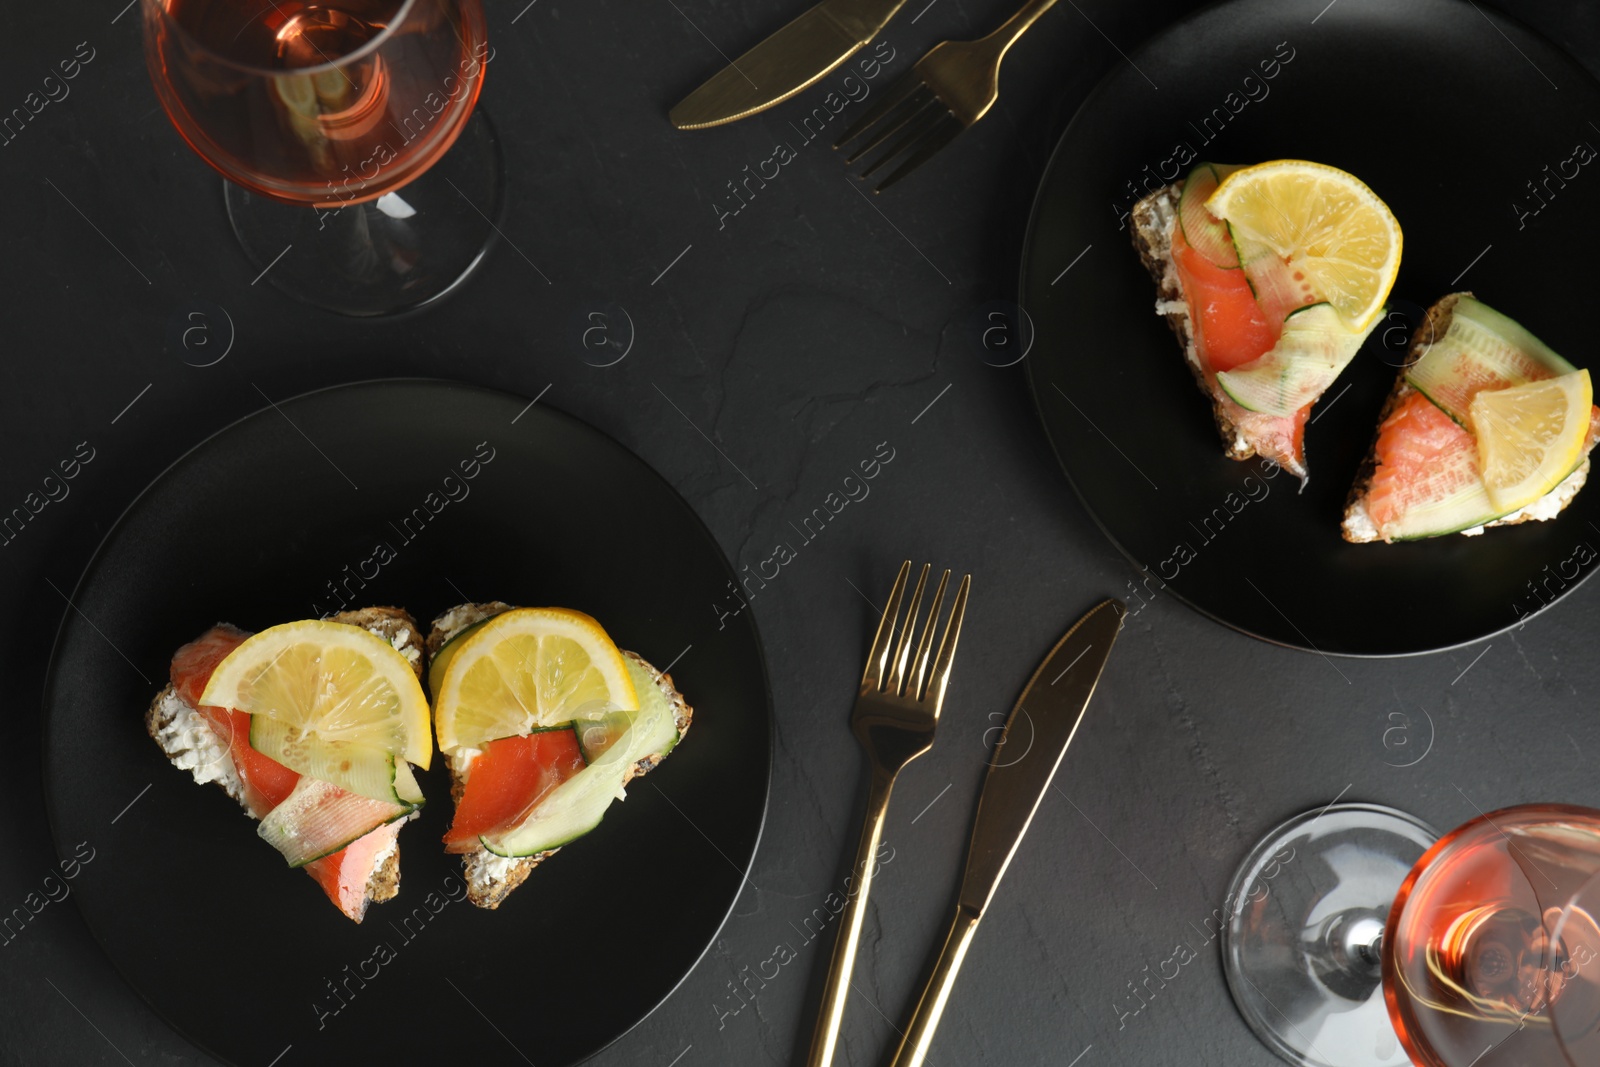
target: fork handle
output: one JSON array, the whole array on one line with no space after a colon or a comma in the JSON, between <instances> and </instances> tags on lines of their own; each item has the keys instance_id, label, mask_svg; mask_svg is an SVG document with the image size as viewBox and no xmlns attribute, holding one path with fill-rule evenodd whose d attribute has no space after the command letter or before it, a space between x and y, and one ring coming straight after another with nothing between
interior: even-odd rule
<instances>
[{"instance_id":1,"label":"fork handle","mask_svg":"<svg viewBox=\"0 0 1600 1067\"><path fill-rule=\"evenodd\" d=\"M993 50L995 62L999 62L1014 43L1047 11L1054 6L1057 0L1029 0L1024 6L993 32L981 39L979 43L987 45Z\"/></svg>"},{"instance_id":2,"label":"fork handle","mask_svg":"<svg viewBox=\"0 0 1600 1067\"><path fill-rule=\"evenodd\" d=\"M805 1067L829 1067L835 1055L843 1013L851 986L850 982L875 869L875 855L879 847L894 778L893 774L874 766L870 780L866 815L852 871L856 886L853 895L847 887L845 908L826 979L822 1001Z\"/></svg>"},{"instance_id":3,"label":"fork handle","mask_svg":"<svg viewBox=\"0 0 1600 1067\"><path fill-rule=\"evenodd\" d=\"M964 907L958 907L944 946L923 991L890 1067L921 1067L962 963L982 916Z\"/></svg>"}]
</instances>

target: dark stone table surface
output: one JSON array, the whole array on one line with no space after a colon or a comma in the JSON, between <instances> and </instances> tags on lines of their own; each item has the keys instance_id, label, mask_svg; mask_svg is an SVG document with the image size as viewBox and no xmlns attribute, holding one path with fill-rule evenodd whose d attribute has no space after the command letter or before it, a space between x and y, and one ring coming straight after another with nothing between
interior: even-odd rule
<instances>
[{"instance_id":1,"label":"dark stone table surface","mask_svg":"<svg viewBox=\"0 0 1600 1067\"><path fill-rule=\"evenodd\" d=\"M895 454L866 499L843 514L751 605L769 654L777 728L769 814L748 883L706 956L657 1012L591 1062L648 1067L790 1063L809 1026L826 940L809 943L768 982L749 981L835 887L859 819L862 765L845 723L877 600L905 555L973 572L974 596L938 743L900 781L885 836L893 851L872 899L840 1063L879 1064L891 1048L949 908L992 729L1048 645L1091 602L1123 591L1135 574L1073 497L1052 458L1017 370L987 366L971 326L992 302L1012 297L1031 196L1057 136L1096 81L1140 42L1197 5L1171 0L1061 3L1012 54L995 114L891 196L865 200L826 147L811 144L737 215L721 216L727 189L808 107L803 98L747 123L688 135L669 128L664 112L702 78L799 9L797 2L491 0L492 70L483 100L503 134L512 186L503 242L464 291L424 314L393 321L350 321L295 304L254 277L227 230L217 178L186 149L156 104L141 56L138 12L118 0L13 4L0 45L0 110L17 105L84 42L93 55L70 88L0 150L6 350L0 366L0 508L9 510L86 441L96 458L0 555L5 734L0 741L0 912L18 906L54 865L40 778L40 687L64 599L106 529L145 483L206 435L277 397L375 376L438 375L535 395L613 434L668 478L696 508L737 566L755 562L883 441ZM1446 828L1494 807L1545 799L1598 806L1600 594L1585 587L1520 630L1447 653L1402 660L1328 660L1247 639L1161 597L1132 618L1074 747L976 941L933 1049L936 1065L1272 1065L1232 1007L1213 945L1136 1016L1125 1015L1127 985L1220 904L1234 866L1276 820L1342 796L1393 804ZM99 951L70 899L50 905L0 951L0 1064L211 1064L146 1007ZM916 0L885 35L898 72L932 43L997 23L1015 0ZM1600 7L1575 0L1519 0L1501 7L1561 43L1600 75ZM170 323L199 301L226 308L237 335L227 359L208 369L186 365L168 342ZM625 307L636 331L629 357L607 369L586 364L580 333L588 309ZM1422 709L1435 726L1429 758L1400 769L1384 731ZM217 980L249 981L224 961ZM405 1063L403 1040L382 1055Z\"/></svg>"}]
</instances>

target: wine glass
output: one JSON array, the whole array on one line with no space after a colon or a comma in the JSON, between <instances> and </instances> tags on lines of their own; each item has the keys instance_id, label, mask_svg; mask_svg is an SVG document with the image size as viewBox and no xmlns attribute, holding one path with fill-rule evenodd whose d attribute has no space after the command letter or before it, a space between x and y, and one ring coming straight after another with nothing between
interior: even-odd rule
<instances>
[{"instance_id":1,"label":"wine glass","mask_svg":"<svg viewBox=\"0 0 1600 1067\"><path fill-rule=\"evenodd\" d=\"M1439 838L1424 823L1400 811L1371 804L1338 804L1288 820L1259 843L1237 872L1219 917L1226 977L1240 1013L1265 1044L1298 1067L1594 1067L1600 1056L1600 811L1548 803L1489 812Z\"/></svg>"},{"instance_id":2,"label":"wine glass","mask_svg":"<svg viewBox=\"0 0 1600 1067\"><path fill-rule=\"evenodd\" d=\"M501 164L492 126L474 108L491 58L481 0L143 0L145 53L152 81L170 120L191 148L226 178L225 203L236 235L263 278L302 301L354 316L387 314L426 304L455 288L482 261L501 203Z\"/></svg>"}]
</instances>

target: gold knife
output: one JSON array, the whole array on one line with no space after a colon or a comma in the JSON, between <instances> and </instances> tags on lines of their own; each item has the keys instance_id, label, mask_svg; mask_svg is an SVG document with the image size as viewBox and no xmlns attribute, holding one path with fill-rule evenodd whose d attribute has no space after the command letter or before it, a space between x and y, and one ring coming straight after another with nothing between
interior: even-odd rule
<instances>
[{"instance_id":1,"label":"gold knife","mask_svg":"<svg viewBox=\"0 0 1600 1067\"><path fill-rule=\"evenodd\" d=\"M1040 804L1082 718L1122 624L1126 605L1110 598L1089 611L1060 640L1036 670L1008 718L988 770L978 805L954 921L890 1067L921 1067L962 962L990 900ZM1007 750L1007 744L1028 746L1020 755ZM1029 728L1025 733L1017 728L1023 719Z\"/></svg>"},{"instance_id":2,"label":"gold knife","mask_svg":"<svg viewBox=\"0 0 1600 1067\"><path fill-rule=\"evenodd\" d=\"M710 78L669 112L669 119L678 129L697 129L731 122L774 106L811 86L873 40L907 0L823 0Z\"/></svg>"}]
</instances>

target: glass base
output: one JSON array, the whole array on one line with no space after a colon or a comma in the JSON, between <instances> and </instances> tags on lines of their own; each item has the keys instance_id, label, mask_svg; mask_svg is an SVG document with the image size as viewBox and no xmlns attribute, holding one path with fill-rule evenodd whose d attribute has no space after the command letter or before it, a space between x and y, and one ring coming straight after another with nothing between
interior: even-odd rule
<instances>
[{"instance_id":1,"label":"glass base","mask_svg":"<svg viewBox=\"0 0 1600 1067\"><path fill-rule=\"evenodd\" d=\"M471 116L454 145L426 172L398 190L362 204L326 209L290 205L258 196L231 182L225 183L226 206L236 237L259 272L252 284L265 281L299 301L351 316L384 316L425 306L456 290L478 267L498 232L495 225L504 201L504 171L495 130L481 106Z\"/></svg>"},{"instance_id":2,"label":"glass base","mask_svg":"<svg viewBox=\"0 0 1600 1067\"><path fill-rule=\"evenodd\" d=\"M1381 943L1391 905L1408 873L1439 835L1424 823L1400 811L1372 804L1346 803L1304 813L1281 824L1256 846L1237 871L1226 899L1222 938L1224 969L1237 1009L1257 1036L1283 1059L1297 1067L1405 1067L1410 1062L1390 1024L1381 986Z\"/></svg>"}]
</instances>

